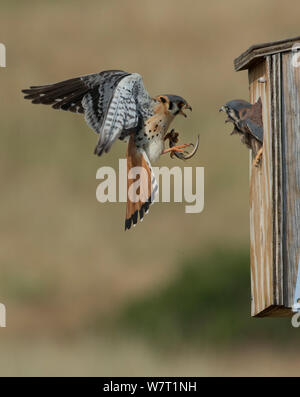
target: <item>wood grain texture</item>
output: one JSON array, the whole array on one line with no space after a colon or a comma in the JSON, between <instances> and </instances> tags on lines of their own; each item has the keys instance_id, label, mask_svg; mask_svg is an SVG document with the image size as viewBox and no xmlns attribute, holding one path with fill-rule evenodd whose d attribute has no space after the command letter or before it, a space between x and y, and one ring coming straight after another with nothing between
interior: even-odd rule
<instances>
[{"instance_id":1,"label":"wood grain texture","mask_svg":"<svg viewBox=\"0 0 300 397\"><path fill-rule=\"evenodd\" d=\"M292 59L293 53L282 54L282 79L283 83L282 110L282 126L283 176L284 183L283 186L284 194L283 209L284 219L283 223L284 231L284 278L286 290L284 302L284 306L291 307L293 303L299 259L300 259L300 160L300 67L294 67Z\"/></svg>"},{"instance_id":2,"label":"wood grain texture","mask_svg":"<svg viewBox=\"0 0 300 397\"><path fill-rule=\"evenodd\" d=\"M271 160L272 168L272 218L273 238L272 245L273 267L273 304L282 307L284 300L284 284L283 275L284 271L283 266L283 193L282 170L282 105L281 107L282 94L281 75L282 77L281 60L281 54L276 54L266 58L270 83L270 132L272 144Z\"/></svg>"},{"instance_id":3,"label":"wood grain texture","mask_svg":"<svg viewBox=\"0 0 300 397\"><path fill-rule=\"evenodd\" d=\"M261 165L257 168L252 167L253 154L251 157L250 166L250 246L251 268L251 283L252 299L251 312L253 317L273 304L273 252L272 248L273 240L272 207L272 139L270 121L270 78L267 62L262 62L249 71L250 97L250 102L255 103L260 96L262 103L262 115L264 130L263 159ZM262 77L265 79L265 83L261 83L257 80Z\"/></svg>"},{"instance_id":4,"label":"wood grain texture","mask_svg":"<svg viewBox=\"0 0 300 397\"><path fill-rule=\"evenodd\" d=\"M294 53L290 52L270 55L263 61L250 68L249 72L250 94L250 100L253 104L260 96L262 101L264 131L263 160L260 168L253 168L251 160L250 169L250 233L251 265L251 281L252 301L251 312L253 316L286 316L292 314L291 309L293 303L300 253L300 235L299 231L300 223L300 67L294 68L292 60ZM259 77L264 77L266 83L259 83Z\"/></svg>"}]
</instances>

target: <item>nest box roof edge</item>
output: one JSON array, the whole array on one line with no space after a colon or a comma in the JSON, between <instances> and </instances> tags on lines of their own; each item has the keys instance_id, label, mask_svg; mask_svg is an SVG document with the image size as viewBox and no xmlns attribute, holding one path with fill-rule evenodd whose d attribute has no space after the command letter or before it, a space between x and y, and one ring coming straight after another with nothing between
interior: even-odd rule
<instances>
[{"instance_id":1,"label":"nest box roof edge","mask_svg":"<svg viewBox=\"0 0 300 397\"><path fill-rule=\"evenodd\" d=\"M257 44L253 45L250 47L238 57L234 61L234 65L235 71L238 71L248 69L254 64L258 62L259 60L267 55L269 55L281 52L290 51L295 43L299 43L299 49L300 47L300 36L272 42Z\"/></svg>"}]
</instances>

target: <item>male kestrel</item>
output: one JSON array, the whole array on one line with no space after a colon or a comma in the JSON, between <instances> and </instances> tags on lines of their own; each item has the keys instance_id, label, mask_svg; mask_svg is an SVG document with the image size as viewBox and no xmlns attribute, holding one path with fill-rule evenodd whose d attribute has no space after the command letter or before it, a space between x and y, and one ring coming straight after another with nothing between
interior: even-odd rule
<instances>
[{"instance_id":1,"label":"male kestrel","mask_svg":"<svg viewBox=\"0 0 300 397\"><path fill-rule=\"evenodd\" d=\"M192 109L182 97L174 95L162 95L152 98L145 89L142 78L138 73L129 73L119 70L110 70L75 78L53 84L41 86L34 86L21 91L26 94L25 98L30 100L35 104L44 104L51 105L55 109L60 109L77 113L84 113L86 122L99 136L95 152L98 156L109 151L116 139L128 139L127 154L127 191L136 180L135 176L130 175L130 171L135 167L143 167L146 172L140 174L140 186L137 190L138 197L134 199L127 197L127 202L125 226L125 230L138 223L138 215L141 221L154 199L157 189L157 185L151 165L164 153L174 153L178 155L187 145L180 145L164 149L164 143L166 139L174 139L174 133L166 134L170 124L176 115L180 114L186 116L183 109Z\"/></svg>"}]
</instances>

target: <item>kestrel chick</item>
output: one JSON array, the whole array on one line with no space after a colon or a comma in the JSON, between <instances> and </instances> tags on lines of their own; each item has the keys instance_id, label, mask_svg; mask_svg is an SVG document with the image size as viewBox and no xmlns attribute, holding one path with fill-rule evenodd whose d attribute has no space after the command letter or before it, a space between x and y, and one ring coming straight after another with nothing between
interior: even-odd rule
<instances>
[{"instance_id":1,"label":"kestrel chick","mask_svg":"<svg viewBox=\"0 0 300 397\"><path fill-rule=\"evenodd\" d=\"M262 156L263 135L262 106L260 97L257 102L253 105L246 101L242 100L233 100L228 102L220 108L220 111L224 111L228 117L224 122L231 122L234 124L234 128L231 134L238 134L242 136L241 142L245 144L250 149L253 151L255 158L253 162L253 166L258 166L261 160Z\"/></svg>"}]
</instances>

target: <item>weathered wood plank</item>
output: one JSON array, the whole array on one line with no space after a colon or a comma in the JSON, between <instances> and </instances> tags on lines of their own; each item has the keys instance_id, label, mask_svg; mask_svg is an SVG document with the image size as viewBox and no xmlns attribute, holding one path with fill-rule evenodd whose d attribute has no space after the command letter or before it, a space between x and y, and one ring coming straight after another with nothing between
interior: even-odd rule
<instances>
[{"instance_id":1,"label":"weathered wood plank","mask_svg":"<svg viewBox=\"0 0 300 397\"><path fill-rule=\"evenodd\" d=\"M293 53L287 53L282 55L283 96L282 99L283 106L282 135L283 157L284 203L283 201L284 215L284 261L286 293L284 304L290 308L293 304L294 294L299 260L300 258L300 158L300 67L293 66Z\"/></svg>"},{"instance_id":2,"label":"weathered wood plank","mask_svg":"<svg viewBox=\"0 0 300 397\"><path fill-rule=\"evenodd\" d=\"M251 311L253 316L285 316L292 313L286 304L285 298L286 294L284 261L283 256L284 247L283 230L283 174L282 167L283 161L282 130L282 94L281 79L282 73L281 60L282 54L275 54L249 70L250 94L250 102L255 102L259 96L262 100L264 131L263 160L260 168L254 169L250 164L250 225L251 231L250 235L252 287L253 294ZM265 79L264 83L259 82L259 77Z\"/></svg>"},{"instance_id":3,"label":"weathered wood plank","mask_svg":"<svg viewBox=\"0 0 300 397\"><path fill-rule=\"evenodd\" d=\"M281 127L282 121L282 114L281 99L282 95L281 78L281 54L277 54L268 57L266 60L269 72L270 88L270 132L272 143L272 216L273 238L272 246L273 264L273 304L280 306L284 304L283 261L283 240L282 236L283 230L283 199L282 166L282 131Z\"/></svg>"},{"instance_id":4,"label":"weathered wood plank","mask_svg":"<svg viewBox=\"0 0 300 397\"><path fill-rule=\"evenodd\" d=\"M262 62L249 71L250 97L250 102L254 104L260 96L262 102L264 133L263 158L261 166L257 168L252 167L253 156L251 156L250 169L250 246L251 268L252 302L251 312L253 317L273 304L273 257L272 252L273 236L272 213L272 138L269 133L270 129L270 83L268 65L266 62ZM260 83L258 78L263 78L266 82Z\"/></svg>"}]
</instances>

